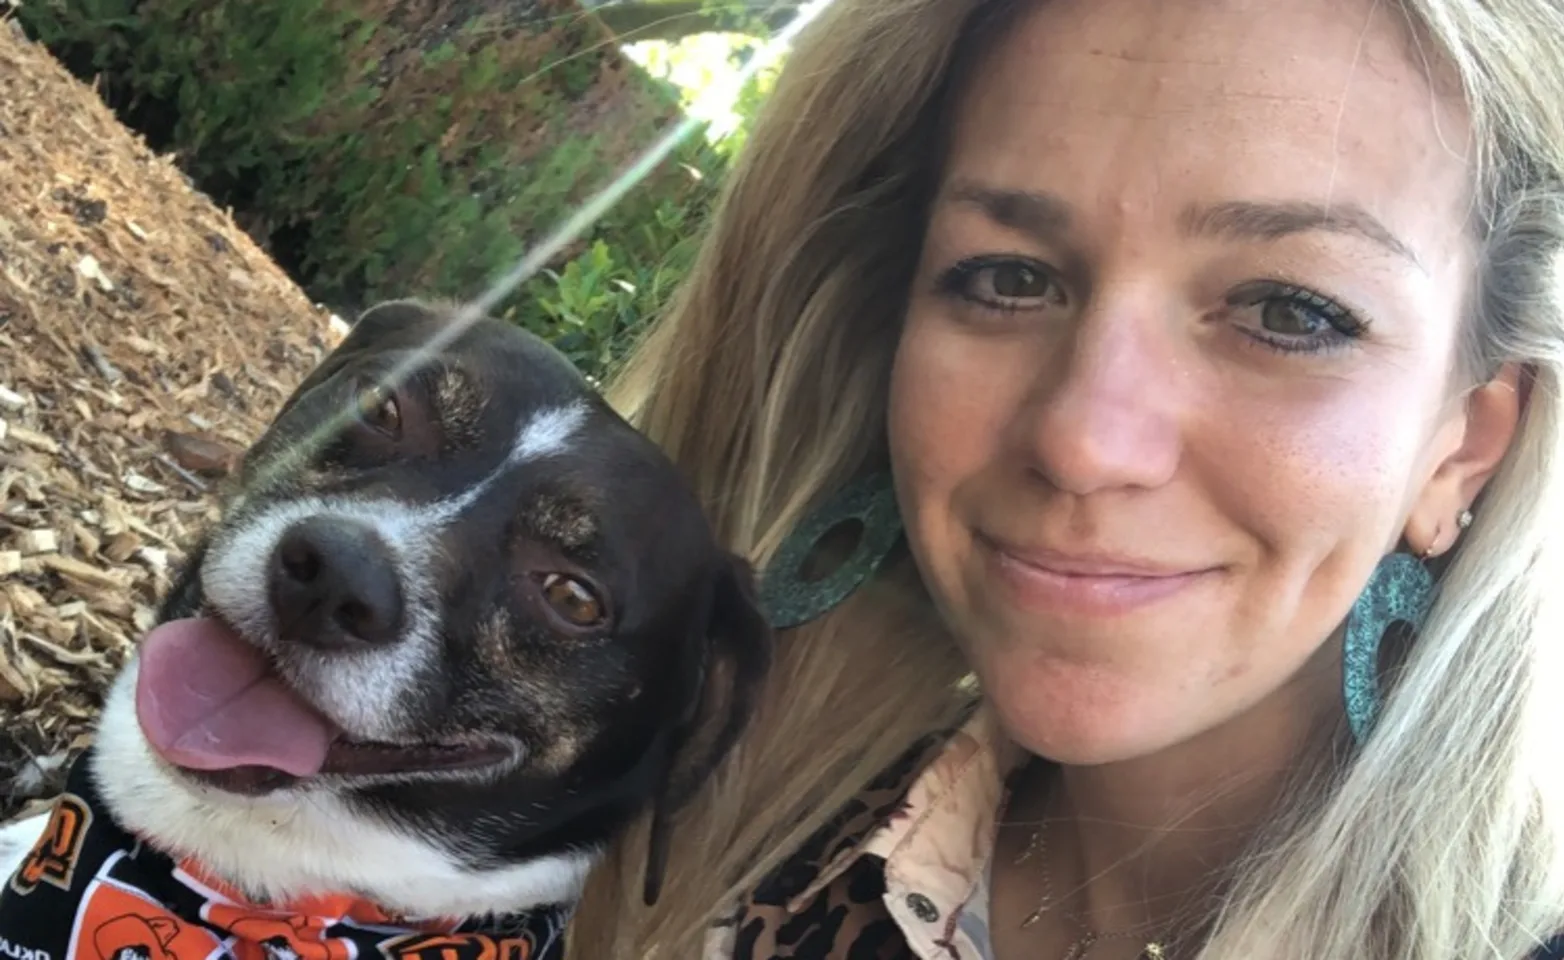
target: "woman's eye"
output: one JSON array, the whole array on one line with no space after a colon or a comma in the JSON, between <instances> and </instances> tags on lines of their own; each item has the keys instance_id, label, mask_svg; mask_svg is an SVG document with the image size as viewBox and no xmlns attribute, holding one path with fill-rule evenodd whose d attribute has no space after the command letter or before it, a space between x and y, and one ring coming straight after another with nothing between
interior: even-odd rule
<instances>
[{"instance_id":1,"label":"woman's eye","mask_svg":"<svg viewBox=\"0 0 1564 960\"><path fill-rule=\"evenodd\" d=\"M1024 264L1005 264L988 268L988 284L997 296L1005 298L1034 298L1046 295L1050 287L1050 280L1040 272Z\"/></svg>"},{"instance_id":2,"label":"woman's eye","mask_svg":"<svg viewBox=\"0 0 1564 960\"><path fill-rule=\"evenodd\" d=\"M1245 325L1245 334L1263 345L1282 352L1316 352L1345 345L1361 337L1367 325L1346 307L1313 291L1287 284L1265 283L1237 291L1229 300L1230 306L1253 312L1254 320Z\"/></svg>"},{"instance_id":3,"label":"woman's eye","mask_svg":"<svg viewBox=\"0 0 1564 960\"><path fill-rule=\"evenodd\" d=\"M1268 300L1261 307L1261 324L1267 331L1287 336L1305 337L1317 335L1330 330L1330 323L1322 316L1308 307L1294 301L1278 300Z\"/></svg>"},{"instance_id":4,"label":"woman's eye","mask_svg":"<svg viewBox=\"0 0 1564 960\"><path fill-rule=\"evenodd\" d=\"M940 278L939 285L941 292L994 308L1016 310L1063 304L1065 297L1055 275L1042 265L1012 258L975 258L955 265Z\"/></svg>"}]
</instances>

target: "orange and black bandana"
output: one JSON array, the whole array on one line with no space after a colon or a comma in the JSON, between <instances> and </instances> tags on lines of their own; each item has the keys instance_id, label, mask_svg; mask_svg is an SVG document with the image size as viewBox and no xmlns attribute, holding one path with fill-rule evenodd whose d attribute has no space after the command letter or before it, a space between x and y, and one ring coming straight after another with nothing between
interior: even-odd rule
<instances>
[{"instance_id":1,"label":"orange and black bandana","mask_svg":"<svg viewBox=\"0 0 1564 960\"><path fill-rule=\"evenodd\" d=\"M0 960L561 960L568 908L561 904L479 923L409 920L390 916L362 899L346 896L318 897L281 905L255 906L190 862L178 862L142 844L111 819L95 794L85 755L75 765L41 837L21 866L0 891Z\"/></svg>"}]
</instances>

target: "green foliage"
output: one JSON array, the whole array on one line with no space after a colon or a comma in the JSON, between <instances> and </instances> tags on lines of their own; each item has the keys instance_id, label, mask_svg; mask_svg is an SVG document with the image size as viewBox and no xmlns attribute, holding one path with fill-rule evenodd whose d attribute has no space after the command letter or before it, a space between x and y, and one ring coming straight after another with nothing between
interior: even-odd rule
<instances>
[{"instance_id":1,"label":"green foliage","mask_svg":"<svg viewBox=\"0 0 1564 960\"><path fill-rule=\"evenodd\" d=\"M586 249L557 269L546 270L528 285L507 315L550 340L586 372L599 377L613 366L660 312L691 265L706 218L716 197L728 159L697 135L670 159L684 183L659 190L634 193L599 224L595 238Z\"/></svg>"},{"instance_id":2,"label":"green foliage","mask_svg":"<svg viewBox=\"0 0 1564 960\"><path fill-rule=\"evenodd\" d=\"M773 86L781 64L773 64L755 73L740 89L732 108L737 123L722 137L711 143L698 133L671 160L679 173L656 191L640 191L619 206L599 225L598 239L561 269L547 271L531 283L509 315L552 341L583 369L598 375L612 368L658 315L688 271L729 165L744 145L750 122ZM741 40L729 50L730 65L737 69L753 51L754 40Z\"/></svg>"},{"instance_id":3,"label":"green foliage","mask_svg":"<svg viewBox=\"0 0 1564 960\"><path fill-rule=\"evenodd\" d=\"M472 297L564 219L680 115L677 91L634 67L572 0L464 0L411 4L395 0L30 0L18 10L22 23L81 77L100 77L106 100L157 149L174 152L197 185L227 207L317 299L345 309L393 295ZM658 309L682 274L726 166L726 154L695 137L570 252L505 305L504 312L555 341L590 374L600 373Z\"/></svg>"}]
</instances>

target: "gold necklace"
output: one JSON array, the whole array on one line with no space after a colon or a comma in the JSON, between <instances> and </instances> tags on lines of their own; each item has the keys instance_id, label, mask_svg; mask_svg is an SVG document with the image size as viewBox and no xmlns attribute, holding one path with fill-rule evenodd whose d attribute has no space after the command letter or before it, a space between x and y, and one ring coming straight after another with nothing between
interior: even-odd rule
<instances>
[{"instance_id":1,"label":"gold necklace","mask_svg":"<svg viewBox=\"0 0 1564 960\"><path fill-rule=\"evenodd\" d=\"M1093 929L1088 918L1073 911L1061 911L1060 915L1076 926L1082 932L1069 946L1061 960L1083 960L1089 951L1100 942L1141 936L1153 929L1155 924L1147 922L1115 931L1099 932ZM1046 860L1048 819L1044 818L1040 826L1032 832L1027 847L1015 861L1016 866L1022 864L1035 854L1040 858L1043 884L1043 892L1036 907L1022 922L1021 929L1028 929L1053 908L1051 876ZM1138 955L1138 960L1166 960L1166 948L1160 940L1146 940Z\"/></svg>"}]
</instances>

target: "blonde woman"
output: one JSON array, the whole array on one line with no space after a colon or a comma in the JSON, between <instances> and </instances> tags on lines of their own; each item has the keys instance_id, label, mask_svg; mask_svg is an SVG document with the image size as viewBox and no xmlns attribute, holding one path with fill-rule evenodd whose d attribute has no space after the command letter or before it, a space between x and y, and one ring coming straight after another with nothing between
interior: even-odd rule
<instances>
[{"instance_id":1,"label":"blonde woman","mask_svg":"<svg viewBox=\"0 0 1564 960\"><path fill-rule=\"evenodd\" d=\"M628 840L591 885L572 932L577 957L832 958L1323 960L1520 960L1564 955L1550 940L1564 929L1563 639L1555 616L1564 426L1564 11L1556 0L839 0L799 41L681 298L615 387L619 403L688 470L728 541L757 560L780 632L778 666L744 744L678 820L666 888L652 908L639 902L646 835Z\"/></svg>"}]
</instances>

